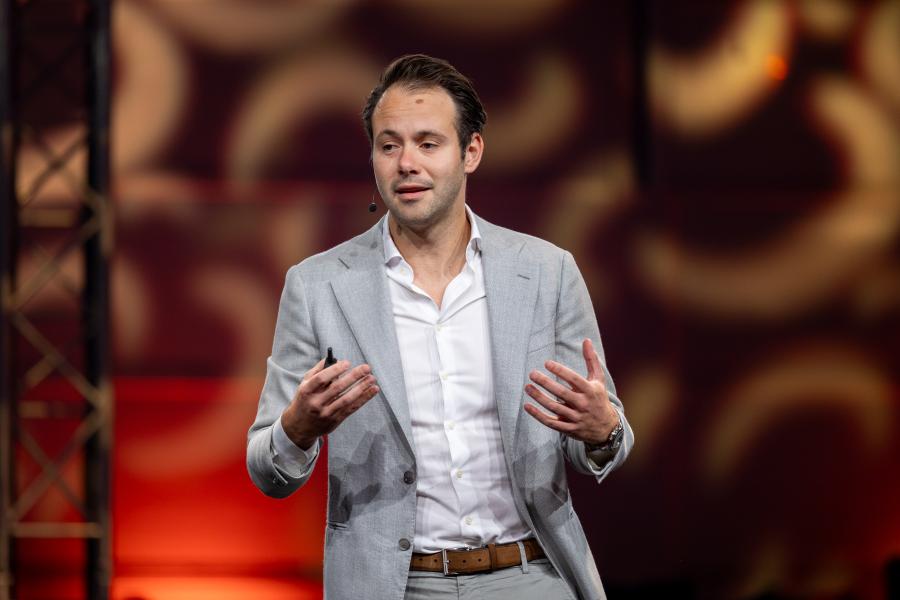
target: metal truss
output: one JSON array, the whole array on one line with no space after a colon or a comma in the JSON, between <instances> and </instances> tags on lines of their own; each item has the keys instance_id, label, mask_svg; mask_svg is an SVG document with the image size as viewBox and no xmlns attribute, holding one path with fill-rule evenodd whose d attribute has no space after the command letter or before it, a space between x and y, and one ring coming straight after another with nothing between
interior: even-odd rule
<instances>
[{"instance_id":1,"label":"metal truss","mask_svg":"<svg viewBox=\"0 0 900 600\"><path fill-rule=\"evenodd\" d=\"M108 147L110 49L109 0L0 0L0 113L2 158L0 232L0 292L3 318L0 327L0 480L3 514L0 531L0 600L13 599L25 554L30 566L46 573L41 556L53 554L49 544L72 538L85 541L83 576L87 598L107 598L111 576L110 477L113 413L108 354L108 263L112 240L109 194ZM36 543L48 552L33 552Z\"/></svg>"}]
</instances>

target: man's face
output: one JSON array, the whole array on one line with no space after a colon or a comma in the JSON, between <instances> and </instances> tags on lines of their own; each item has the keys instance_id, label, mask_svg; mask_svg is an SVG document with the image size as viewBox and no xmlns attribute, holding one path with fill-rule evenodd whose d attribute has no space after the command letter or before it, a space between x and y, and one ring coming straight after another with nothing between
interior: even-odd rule
<instances>
[{"instance_id":1,"label":"man's face","mask_svg":"<svg viewBox=\"0 0 900 600\"><path fill-rule=\"evenodd\" d=\"M441 88L431 88L410 90L401 85L394 85L385 92L372 113L373 146L372 153L373 169L378 189L392 216L399 224L417 231L426 230L445 219L455 205L461 206L465 199L465 176L477 168L482 152L481 136L475 133L464 154L461 150L455 126L457 113L453 99Z\"/></svg>"}]
</instances>

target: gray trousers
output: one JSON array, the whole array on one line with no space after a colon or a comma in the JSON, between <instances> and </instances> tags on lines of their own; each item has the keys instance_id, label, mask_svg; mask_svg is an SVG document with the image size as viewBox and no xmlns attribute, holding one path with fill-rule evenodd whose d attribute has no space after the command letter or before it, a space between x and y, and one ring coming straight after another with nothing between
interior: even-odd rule
<instances>
[{"instance_id":1,"label":"gray trousers","mask_svg":"<svg viewBox=\"0 0 900 600\"><path fill-rule=\"evenodd\" d=\"M538 559L527 563L527 567L515 566L491 572L468 575L445 576L440 573L410 571L405 596L406 600L533 600L565 600L574 598L568 587L547 559Z\"/></svg>"}]
</instances>

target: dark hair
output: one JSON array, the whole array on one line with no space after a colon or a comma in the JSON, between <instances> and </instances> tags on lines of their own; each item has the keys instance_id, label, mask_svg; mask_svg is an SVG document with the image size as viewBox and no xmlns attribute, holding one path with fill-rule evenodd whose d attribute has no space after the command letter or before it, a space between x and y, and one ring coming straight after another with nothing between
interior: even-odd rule
<instances>
[{"instance_id":1,"label":"dark hair","mask_svg":"<svg viewBox=\"0 0 900 600\"><path fill-rule=\"evenodd\" d=\"M481 133L487 118L484 108L470 80L446 61L421 54L404 55L393 61L382 74L378 84L369 95L362 113L363 122L370 145L373 143L372 114L376 106L387 89L396 84L403 85L412 90L435 87L440 87L449 94L457 109L456 128L463 155L473 133Z\"/></svg>"}]
</instances>

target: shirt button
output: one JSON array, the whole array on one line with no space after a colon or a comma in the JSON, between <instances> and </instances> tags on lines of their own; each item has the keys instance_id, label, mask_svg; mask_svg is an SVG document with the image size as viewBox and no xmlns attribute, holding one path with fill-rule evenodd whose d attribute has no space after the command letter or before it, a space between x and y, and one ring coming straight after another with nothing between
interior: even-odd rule
<instances>
[{"instance_id":1,"label":"shirt button","mask_svg":"<svg viewBox=\"0 0 900 600\"><path fill-rule=\"evenodd\" d=\"M412 484L415 480L415 474L411 471L406 471L403 475L403 482L407 484Z\"/></svg>"},{"instance_id":2,"label":"shirt button","mask_svg":"<svg viewBox=\"0 0 900 600\"><path fill-rule=\"evenodd\" d=\"M461 479L463 477L463 473L461 470L457 470L455 474L457 479Z\"/></svg>"},{"instance_id":3,"label":"shirt button","mask_svg":"<svg viewBox=\"0 0 900 600\"><path fill-rule=\"evenodd\" d=\"M464 521L466 525L471 525L473 520L472 521L472 517L468 516L466 517L465 517Z\"/></svg>"},{"instance_id":4,"label":"shirt button","mask_svg":"<svg viewBox=\"0 0 900 600\"><path fill-rule=\"evenodd\" d=\"M451 421L447 423L447 427L449 430L453 430L454 429L456 424L452 421Z\"/></svg>"},{"instance_id":5,"label":"shirt button","mask_svg":"<svg viewBox=\"0 0 900 600\"><path fill-rule=\"evenodd\" d=\"M443 327L443 326L439 324L435 326L435 328L436 332L440 333L442 331Z\"/></svg>"},{"instance_id":6,"label":"shirt button","mask_svg":"<svg viewBox=\"0 0 900 600\"><path fill-rule=\"evenodd\" d=\"M445 372L441 372L440 375L441 380L446 381L447 377L447 375Z\"/></svg>"},{"instance_id":7,"label":"shirt button","mask_svg":"<svg viewBox=\"0 0 900 600\"><path fill-rule=\"evenodd\" d=\"M398 545L401 550L405 551L409 549L411 545L408 539L402 537L399 541Z\"/></svg>"}]
</instances>

